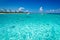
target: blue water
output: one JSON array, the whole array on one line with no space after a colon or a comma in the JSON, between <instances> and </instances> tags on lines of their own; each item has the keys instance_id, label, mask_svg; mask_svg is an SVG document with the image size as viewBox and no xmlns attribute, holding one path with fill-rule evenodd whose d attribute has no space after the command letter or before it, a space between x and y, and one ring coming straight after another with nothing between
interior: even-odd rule
<instances>
[{"instance_id":1,"label":"blue water","mask_svg":"<svg viewBox=\"0 0 60 40\"><path fill-rule=\"evenodd\" d=\"M34 14L28 14L30 15L24 14L0 14L0 40L60 40L60 14L42 14L36 13Z\"/></svg>"}]
</instances>

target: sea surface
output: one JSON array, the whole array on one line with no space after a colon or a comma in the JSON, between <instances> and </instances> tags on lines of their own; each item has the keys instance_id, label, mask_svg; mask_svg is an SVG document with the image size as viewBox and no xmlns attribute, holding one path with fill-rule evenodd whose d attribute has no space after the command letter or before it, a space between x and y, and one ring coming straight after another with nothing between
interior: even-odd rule
<instances>
[{"instance_id":1,"label":"sea surface","mask_svg":"<svg viewBox=\"0 0 60 40\"><path fill-rule=\"evenodd\" d=\"M33 13L29 14L21 13L23 14L0 14L0 40L60 40L60 14L47 14L49 13L46 14L42 13L44 14L37 13Z\"/></svg>"}]
</instances>

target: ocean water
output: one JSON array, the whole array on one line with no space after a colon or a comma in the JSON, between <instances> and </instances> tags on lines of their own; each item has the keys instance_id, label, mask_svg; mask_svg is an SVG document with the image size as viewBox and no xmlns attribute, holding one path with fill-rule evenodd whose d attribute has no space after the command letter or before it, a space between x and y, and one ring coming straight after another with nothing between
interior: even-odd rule
<instances>
[{"instance_id":1,"label":"ocean water","mask_svg":"<svg viewBox=\"0 0 60 40\"><path fill-rule=\"evenodd\" d=\"M60 40L60 14L44 14L36 13L32 13L28 15L26 14L0 14L0 40Z\"/></svg>"}]
</instances>

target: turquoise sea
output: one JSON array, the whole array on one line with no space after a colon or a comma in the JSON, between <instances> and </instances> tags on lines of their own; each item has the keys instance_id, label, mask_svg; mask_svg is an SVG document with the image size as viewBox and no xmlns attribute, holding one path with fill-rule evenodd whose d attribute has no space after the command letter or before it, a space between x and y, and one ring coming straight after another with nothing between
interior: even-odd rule
<instances>
[{"instance_id":1,"label":"turquoise sea","mask_svg":"<svg viewBox=\"0 0 60 40\"><path fill-rule=\"evenodd\" d=\"M33 13L32 13L28 15L23 13L21 14L0 14L0 40L60 40L60 14L47 14Z\"/></svg>"}]
</instances>

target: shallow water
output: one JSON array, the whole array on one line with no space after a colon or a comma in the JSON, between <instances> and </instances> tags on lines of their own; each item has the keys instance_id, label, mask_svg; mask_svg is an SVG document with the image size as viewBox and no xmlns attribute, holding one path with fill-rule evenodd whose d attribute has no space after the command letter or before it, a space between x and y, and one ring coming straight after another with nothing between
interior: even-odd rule
<instances>
[{"instance_id":1,"label":"shallow water","mask_svg":"<svg viewBox=\"0 0 60 40\"><path fill-rule=\"evenodd\" d=\"M35 13L37 14L28 14L30 15L24 14L0 14L0 40L60 40L60 13L59 15L55 14L42 14L44 15L37 13L39 14Z\"/></svg>"}]
</instances>

